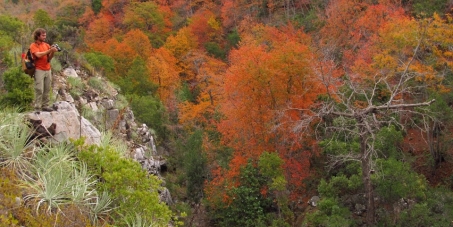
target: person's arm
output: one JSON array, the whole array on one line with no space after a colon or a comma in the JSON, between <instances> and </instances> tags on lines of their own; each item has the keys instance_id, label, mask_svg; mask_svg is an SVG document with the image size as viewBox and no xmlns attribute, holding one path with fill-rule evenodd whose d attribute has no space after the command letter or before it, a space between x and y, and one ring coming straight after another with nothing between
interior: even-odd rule
<instances>
[{"instance_id":1,"label":"person's arm","mask_svg":"<svg viewBox=\"0 0 453 227\"><path fill-rule=\"evenodd\" d=\"M34 54L37 58L41 58L43 56L48 55L49 60L53 57L55 51L56 53L57 49L54 47L52 47L46 51L39 52L35 52Z\"/></svg>"},{"instance_id":2,"label":"person's arm","mask_svg":"<svg viewBox=\"0 0 453 227\"><path fill-rule=\"evenodd\" d=\"M51 49L49 50L55 49L53 52L52 50L48 56L48 61L49 63L52 58L53 58L54 54L57 50L55 47L51 47Z\"/></svg>"}]
</instances>

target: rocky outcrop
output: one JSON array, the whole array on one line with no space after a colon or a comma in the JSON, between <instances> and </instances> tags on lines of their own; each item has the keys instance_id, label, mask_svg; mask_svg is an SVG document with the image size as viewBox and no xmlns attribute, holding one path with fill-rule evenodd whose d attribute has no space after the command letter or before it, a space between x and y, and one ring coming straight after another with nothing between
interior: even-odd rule
<instances>
[{"instance_id":1,"label":"rocky outcrop","mask_svg":"<svg viewBox=\"0 0 453 227\"><path fill-rule=\"evenodd\" d=\"M109 87L107 81L101 91L90 87L86 81L92 78L83 72L72 68L66 68L62 74L54 75L56 76L53 90L56 94L57 100L62 100L54 104L54 111L50 112L34 112L29 114L29 119L41 120L44 128L53 123L56 124L56 132L52 139L60 142L70 138L77 139L83 136L87 144L99 144L101 136L96 126L103 130L110 130L125 141L129 148L130 152L132 158L141 164L142 168L151 174L159 177L165 182L161 174L167 170L167 161L162 155L158 155L157 147L155 143L155 136L150 128L145 123L138 126L135 122L134 114L127 106L118 108L117 99L118 92L113 87ZM67 78L72 77L80 77L86 84L83 91L78 92L80 95L72 97L67 82ZM173 203L169 190L163 186L159 192L161 201L169 204ZM89 121L79 114L77 110L90 112L91 116L86 116L91 120Z\"/></svg>"},{"instance_id":2,"label":"rocky outcrop","mask_svg":"<svg viewBox=\"0 0 453 227\"><path fill-rule=\"evenodd\" d=\"M66 141L70 139L78 139L84 136L86 145L96 144L100 144L101 135L100 131L87 120L82 116L80 115L75 106L67 102L62 101L54 104L52 107L55 110L50 112L37 111L30 113L27 115L29 119L37 121L40 120L42 125L46 128L50 127L52 124L56 124L55 133L50 139L56 142L61 142Z\"/></svg>"}]
</instances>

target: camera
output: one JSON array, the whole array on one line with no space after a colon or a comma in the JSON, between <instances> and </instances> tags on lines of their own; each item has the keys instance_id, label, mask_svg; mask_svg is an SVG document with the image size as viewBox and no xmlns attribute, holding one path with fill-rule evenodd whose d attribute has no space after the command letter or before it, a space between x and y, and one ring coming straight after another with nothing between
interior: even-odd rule
<instances>
[{"instance_id":1,"label":"camera","mask_svg":"<svg viewBox=\"0 0 453 227\"><path fill-rule=\"evenodd\" d=\"M58 44L53 44L52 47L55 47L58 51L59 52L63 50L59 47L59 45Z\"/></svg>"}]
</instances>

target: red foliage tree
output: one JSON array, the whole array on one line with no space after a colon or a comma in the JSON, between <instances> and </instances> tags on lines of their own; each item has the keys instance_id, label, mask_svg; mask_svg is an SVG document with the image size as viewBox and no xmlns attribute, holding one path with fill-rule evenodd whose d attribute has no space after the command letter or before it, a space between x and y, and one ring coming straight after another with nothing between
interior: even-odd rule
<instances>
[{"instance_id":1,"label":"red foliage tree","mask_svg":"<svg viewBox=\"0 0 453 227\"><path fill-rule=\"evenodd\" d=\"M225 76L224 89L225 98L221 105L225 118L218 123L218 130L222 133L223 144L232 147L235 151L233 159L239 157L256 159L265 151L277 151L285 162L287 181L292 184L293 196L300 196L304 190L302 180L308 175L309 167L308 159L310 155L307 148L311 145L287 128L287 122L297 120L298 116L295 111L286 111L289 105L302 109L310 108L318 94L325 92L325 87L316 81L311 66L313 56L308 47L310 40L307 36L289 26L283 30L262 26L255 26L249 35L244 33L240 48L232 51L230 57L230 65ZM230 179L226 177L226 182Z\"/></svg>"}]
</instances>

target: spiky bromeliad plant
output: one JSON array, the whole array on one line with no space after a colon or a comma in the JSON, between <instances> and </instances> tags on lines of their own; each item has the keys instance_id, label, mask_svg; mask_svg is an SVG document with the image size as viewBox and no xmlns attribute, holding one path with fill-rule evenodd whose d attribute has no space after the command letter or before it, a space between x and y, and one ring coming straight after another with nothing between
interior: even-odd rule
<instances>
[{"instance_id":1,"label":"spiky bromeliad plant","mask_svg":"<svg viewBox=\"0 0 453 227\"><path fill-rule=\"evenodd\" d=\"M66 144L57 144L59 145L44 147L45 151L37 153L33 168L32 176L26 177L26 185L30 193L25 196L26 201L30 200L35 201L37 212L41 209L45 209L47 213L51 213L55 211L60 211L61 206L68 204L76 204L81 208L90 206L90 202L97 196L94 186L96 182L88 173L86 165L82 162L77 161L72 153L74 151Z\"/></svg>"},{"instance_id":2,"label":"spiky bromeliad plant","mask_svg":"<svg viewBox=\"0 0 453 227\"><path fill-rule=\"evenodd\" d=\"M30 136L31 132L30 128L24 123L23 119L23 115L18 113L18 109L3 109L0 112L0 165L8 167L18 171L19 172L23 172L30 167L30 159L33 155L34 149L30 140Z\"/></svg>"}]
</instances>

